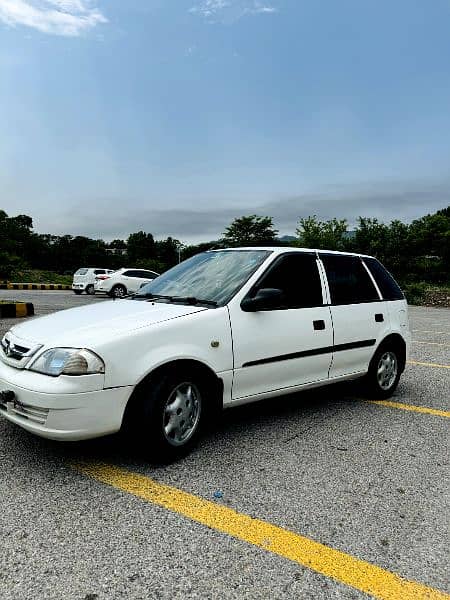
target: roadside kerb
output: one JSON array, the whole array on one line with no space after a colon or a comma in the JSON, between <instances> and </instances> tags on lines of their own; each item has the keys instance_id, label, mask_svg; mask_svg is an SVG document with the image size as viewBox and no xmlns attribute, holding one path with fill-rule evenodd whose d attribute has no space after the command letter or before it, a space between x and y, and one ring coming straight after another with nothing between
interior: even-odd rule
<instances>
[{"instance_id":1,"label":"roadside kerb","mask_svg":"<svg viewBox=\"0 0 450 600\"><path fill-rule=\"evenodd\" d=\"M33 303L17 302L8 302L6 303L0 303L0 318L18 318L30 316L34 316L34 307Z\"/></svg>"},{"instance_id":2,"label":"roadside kerb","mask_svg":"<svg viewBox=\"0 0 450 600\"><path fill-rule=\"evenodd\" d=\"M5 290L52 290L56 291L63 290L70 290L72 289L71 285L57 284L49 284L27 283L13 283L9 282L0 284L0 289Z\"/></svg>"}]
</instances>

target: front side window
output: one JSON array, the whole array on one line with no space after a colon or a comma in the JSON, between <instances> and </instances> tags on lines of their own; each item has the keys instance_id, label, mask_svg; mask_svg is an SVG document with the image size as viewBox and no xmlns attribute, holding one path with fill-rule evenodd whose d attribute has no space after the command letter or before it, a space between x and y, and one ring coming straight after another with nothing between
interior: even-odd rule
<instances>
[{"instance_id":1,"label":"front side window","mask_svg":"<svg viewBox=\"0 0 450 600\"><path fill-rule=\"evenodd\" d=\"M260 289L267 288L271 288L280 289L283 293L283 308L293 309L297 308L314 307L323 305L322 287L316 259L315 255L309 254L297 253L283 256L276 261L274 265L270 266L267 272L251 291L250 296L255 296Z\"/></svg>"},{"instance_id":2,"label":"front side window","mask_svg":"<svg viewBox=\"0 0 450 600\"><path fill-rule=\"evenodd\" d=\"M199 300L207 300L215 303L219 306L227 303L258 268L269 255L271 251L257 250L224 250L222 251L210 251L199 254L183 262L169 270L141 288L136 296L137 299L154 295L168 296L175 298L195 298Z\"/></svg>"},{"instance_id":3,"label":"front side window","mask_svg":"<svg viewBox=\"0 0 450 600\"><path fill-rule=\"evenodd\" d=\"M379 301L379 296L375 287L368 273L359 257L342 255L319 255L324 265L328 281L331 298L332 305L352 304Z\"/></svg>"}]
</instances>

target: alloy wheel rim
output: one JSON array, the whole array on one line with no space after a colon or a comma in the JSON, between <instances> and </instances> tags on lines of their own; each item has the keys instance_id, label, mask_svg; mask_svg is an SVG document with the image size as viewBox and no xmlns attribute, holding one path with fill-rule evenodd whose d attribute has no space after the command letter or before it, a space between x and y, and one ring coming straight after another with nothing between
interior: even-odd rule
<instances>
[{"instance_id":1,"label":"alloy wheel rim","mask_svg":"<svg viewBox=\"0 0 450 600\"><path fill-rule=\"evenodd\" d=\"M389 390L393 385L396 379L398 367L397 363L397 359L396 355L392 352L386 352L381 355L378 365L377 372L377 377L378 383L381 389L385 390Z\"/></svg>"},{"instance_id":2,"label":"alloy wheel rim","mask_svg":"<svg viewBox=\"0 0 450 600\"><path fill-rule=\"evenodd\" d=\"M125 294L124 289L121 287L116 287L114 291L116 297L123 297Z\"/></svg>"},{"instance_id":3,"label":"alloy wheel rim","mask_svg":"<svg viewBox=\"0 0 450 600\"><path fill-rule=\"evenodd\" d=\"M192 437L196 430L200 419L201 407L201 397L198 389L192 382L185 382L176 386L170 395L164 407L163 414L163 432L166 439L172 446L182 446Z\"/></svg>"}]
</instances>

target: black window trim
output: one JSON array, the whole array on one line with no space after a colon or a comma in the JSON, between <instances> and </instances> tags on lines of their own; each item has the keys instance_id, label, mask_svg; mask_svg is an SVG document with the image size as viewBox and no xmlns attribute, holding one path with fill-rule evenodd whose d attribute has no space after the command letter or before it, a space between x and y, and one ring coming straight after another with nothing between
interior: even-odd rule
<instances>
[{"instance_id":1,"label":"black window trim","mask_svg":"<svg viewBox=\"0 0 450 600\"><path fill-rule=\"evenodd\" d=\"M328 291L328 295L330 303L325 306L348 306L362 304L369 304L383 302L385 301L377 284L373 276L364 261L364 256L355 254L338 253L324 252L318 251L317 254L323 267L323 271ZM378 299L372 300L368 300L357 302L339 303L335 303L331 302L331 292L325 265L320 258L323 256L327 256L334 257L339 256L350 257L359 259L363 267L366 271L379 297Z\"/></svg>"},{"instance_id":2,"label":"black window trim","mask_svg":"<svg viewBox=\"0 0 450 600\"><path fill-rule=\"evenodd\" d=\"M292 251L279 253L276 257L267 267L241 300L241 304L246 298L254 296L250 296L255 287L257 287L264 277L268 275L278 264L285 256L310 256L315 258L322 294L322 305L303 306L296 308L282 307L266 310L263 312L271 312L279 310L299 310L311 308L322 308L330 305L325 303L324 298L326 296L324 286L324 281L321 274L320 266L318 260L317 252L313 250L309 251L301 252Z\"/></svg>"}]
</instances>

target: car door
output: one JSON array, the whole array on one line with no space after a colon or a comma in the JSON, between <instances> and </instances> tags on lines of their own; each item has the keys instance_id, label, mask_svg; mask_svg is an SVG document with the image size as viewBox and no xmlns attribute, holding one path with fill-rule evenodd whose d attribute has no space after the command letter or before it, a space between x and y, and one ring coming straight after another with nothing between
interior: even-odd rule
<instances>
[{"instance_id":1,"label":"car door","mask_svg":"<svg viewBox=\"0 0 450 600\"><path fill-rule=\"evenodd\" d=\"M248 296L253 297L262 289L273 288L281 290L283 294L282 305L266 310L247 312L243 310L240 301L230 302L229 309L233 340L234 362L234 372L232 396L234 400L327 379L332 356L333 333L329 307L325 305L321 276L315 253L284 253L274 261L248 292Z\"/></svg>"},{"instance_id":2,"label":"car door","mask_svg":"<svg viewBox=\"0 0 450 600\"><path fill-rule=\"evenodd\" d=\"M122 274L120 278L125 286L128 293L132 293L136 292L139 288L143 280L140 276L142 271L136 270L127 270Z\"/></svg>"},{"instance_id":3,"label":"car door","mask_svg":"<svg viewBox=\"0 0 450 600\"><path fill-rule=\"evenodd\" d=\"M375 349L389 328L389 320L386 309L386 304L382 299L376 287L372 278L360 257L356 256L340 254L320 254L319 255L324 267L328 284L330 297L330 306L334 329L334 342L333 359L330 371L330 378L366 371Z\"/></svg>"}]
</instances>

